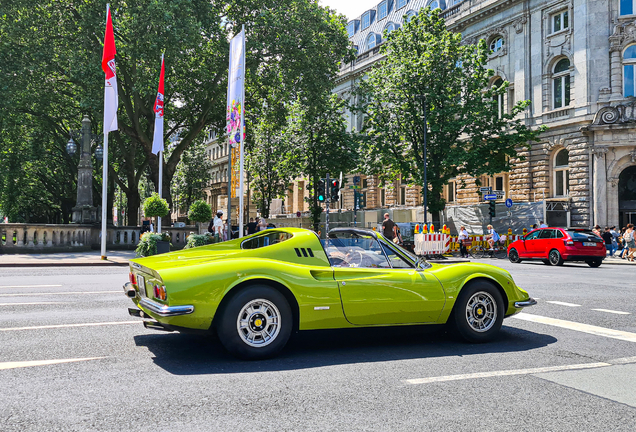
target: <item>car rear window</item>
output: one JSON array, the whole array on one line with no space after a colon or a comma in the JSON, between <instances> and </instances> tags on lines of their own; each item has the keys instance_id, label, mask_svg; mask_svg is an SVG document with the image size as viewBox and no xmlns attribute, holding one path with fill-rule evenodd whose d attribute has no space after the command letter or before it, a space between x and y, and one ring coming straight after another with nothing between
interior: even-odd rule
<instances>
[{"instance_id":1,"label":"car rear window","mask_svg":"<svg viewBox=\"0 0 636 432\"><path fill-rule=\"evenodd\" d=\"M241 249L255 249L259 248L273 245L284 241L289 239L293 237L291 233L277 231L256 236L246 240L241 243Z\"/></svg>"},{"instance_id":2,"label":"car rear window","mask_svg":"<svg viewBox=\"0 0 636 432\"><path fill-rule=\"evenodd\" d=\"M603 240L594 234L591 230L577 231L572 231L568 230L567 233L574 241L594 241L599 242Z\"/></svg>"}]
</instances>

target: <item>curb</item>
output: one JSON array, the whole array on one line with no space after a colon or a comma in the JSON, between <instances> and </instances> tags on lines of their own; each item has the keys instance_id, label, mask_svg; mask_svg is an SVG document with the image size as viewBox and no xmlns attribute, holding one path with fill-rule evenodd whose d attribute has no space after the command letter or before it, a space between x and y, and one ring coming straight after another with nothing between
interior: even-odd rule
<instances>
[{"instance_id":1,"label":"curb","mask_svg":"<svg viewBox=\"0 0 636 432\"><path fill-rule=\"evenodd\" d=\"M32 262L22 263L0 263L0 268L8 268L12 267L14 268L19 267L23 268L34 267L118 267L129 266L129 262L117 262L107 261L105 262L40 262L36 263Z\"/></svg>"}]
</instances>

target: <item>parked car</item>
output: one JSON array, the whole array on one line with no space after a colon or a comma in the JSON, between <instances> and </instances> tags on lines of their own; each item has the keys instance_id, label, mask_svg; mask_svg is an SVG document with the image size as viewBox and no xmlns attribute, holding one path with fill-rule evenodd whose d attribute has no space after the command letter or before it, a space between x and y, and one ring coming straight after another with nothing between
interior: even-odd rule
<instances>
[{"instance_id":1,"label":"parked car","mask_svg":"<svg viewBox=\"0 0 636 432\"><path fill-rule=\"evenodd\" d=\"M566 261L580 261L585 262L591 267L599 267L606 256L606 249L603 239L594 234L591 230L583 229L569 229L549 227L533 230L522 238L510 244L508 248L508 258L513 263L519 263L524 260L540 260L549 265L560 266Z\"/></svg>"},{"instance_id":2,"label":"parked car","mask_svg":"<svg viewBox=\"0 0 636 432\"><path fill-rule=\"evenodd\" d=\"M146 319L143 324L148 328L170 331L187 331L196 330L216 333L224 347L237 357L251 359L272 357L285 346L293 330L304 330L424 324L451 323L460 335L469 342L487 342L497 335L504 319L537 302L516 285L508 271L487 264L469 263L442 265L427 263L372 230L351 228L337 228L329 232L328 239L321 242L315 232L298 228L279 228L266 230L243 238L162 255L131 260L130 281L124 285L124 292L138 308L129 308L130 315Z\"/></svg>"}]
</instances>

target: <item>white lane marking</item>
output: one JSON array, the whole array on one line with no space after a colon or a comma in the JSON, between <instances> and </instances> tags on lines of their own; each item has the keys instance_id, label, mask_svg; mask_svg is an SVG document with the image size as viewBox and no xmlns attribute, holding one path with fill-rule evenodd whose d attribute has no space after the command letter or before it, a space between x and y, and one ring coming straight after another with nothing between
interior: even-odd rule
<instances>
[{"instance_id":1,"label":"white lane marking","mask_svg":"<svg viewBox=\"0 0 636 432\"><path fill-rule=\"evenodd\" d=\"M26 302L24 303L0 303L0 306L15 306L34 305L43 305L58 304L67 303L65 302Z\"/></svg>"},{"instance_id":2,"label":"white lane marking","mask_svg":"<svg viewBox=\"0 0 636 432\"><path fill-rule=\"evenodd\" d=\"M91 294L114 293L122 293L121 289L114 291L88 291L66 292L62 292L40 293L26 293L4 294L0 294L0 297L10 297L33 296L64 295L87 294Z\"/></svg>"},{"instance_id":3,"label":"white lane marking","mask_svg":"<svg viewBox=\"0 0 636 432\"><path fill-rule=\"evenodd\" d=\"M524 313L523 312L511 317L517 319L549 325L582 332L594 335L601 336L632 342L636 342L636 333L633 333L596 326L558 319L535 315Z\"/></svg>"},{"instance_id":4,"label":"white lane marking","mask_svg":"<svg viewBox=\"0 0 636 432\"><path fill-rule=\"evenodd\" d=\"M117 325L134 324L138 324L142 322L138 320L136 321L124 321L108 322L86 323L74 324L52 325L35 326L27 327L0 328L0 331L9 331L30 330L45 329L64 328L79 327L98 326Z\"/></svg>"},{"instance_id":5,"label":"white lane marking","mask_svg":"<svg viewBox=\"0 0 636 432\"><path fill-rule=\"evenodd\" d=\"M636 363L636 357L628 357L624 358L621 358L609 360L611 363L616 364L627 364Z\"/></svg>"},{"instance_id":6,"label":"white lane marking","mask_svg":"<svg viewBox=\"0 0 636 432\"><path fill-rule=\"evenodd\" d=\"M597 311L609 313L623 315L630 315L630 313L628 312L618 311L614 310L600 309L593 309L591 310Z\"/></svg>"},{"instance_id":7,"label":"white lane marking","mask_svg":"<svg viewBox=\"0 0 636 432\"><path fill-rule=\"evenodd\" d=\"M407 384L426 384L430 383L451 381L471 379L518 375L524 375L549 372L581 369L596 368L611 366L610 363L599 362L599 363L576 364L572 365L546 367L512 370L508 370L485 372L466 374L453 375L403 380Z\"/></svg>"},{"instance_id":8,"label":"white lane marking","mask_svg":"<svg viewBox=\"0 0 636 432\"><path fill-rule=\"evenodd\" d=\"M50 287L61 287L64 285L15 285L13 286L0 286L0 288L31 288Z\"/></svg>"},{"instance_id":9,"label":"white lane marking","mask_svg":"<svg viewBox=\"0 0 636 432\"><path fill-rule=\"evenodd\" d=\"M546 303L549 303L563 306L574 307L580 307L581 305L571 303L556 301L546 301Z\"/></svg>"},{"instance_id":10,"label":"white lane marking","mask_svg":"<svg viewBox=\"0 0 636 432\"><path fill-rule=\"evenodd\" d=\"M90 358L85 358L65 359L45 360L33 361L11 362L0 362L0 370L20 368L49 365L65 363L86 361L102 359L106 357L94 357Z\"/></svg>"}]
</instances>

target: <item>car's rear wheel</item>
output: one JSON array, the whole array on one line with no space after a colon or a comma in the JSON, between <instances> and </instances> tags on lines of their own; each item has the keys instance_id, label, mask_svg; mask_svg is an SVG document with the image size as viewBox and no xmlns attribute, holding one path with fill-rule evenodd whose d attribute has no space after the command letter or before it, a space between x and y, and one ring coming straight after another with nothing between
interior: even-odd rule
<instances>
[{"instance_id":1,"label":"car's rear wheel","mask_svg":"<svg viewBox=\"0 0 636 432\"><path fill-rule=\"evenodd\" d=\"M510 250L508 254L508 257L511 263L519 263L522 261L519 256L518 252L514 248Z\"/></svg>"},{"instance_id":2,"label":"car's rear wheel","mask_svg":"<svg viewBox=\"0 0 636 432\"><path fill-rule=\"evenodd\" d=\"M223 308L217 326L218 337L223 345L229 352L237 357L248 360L262 359L272 357L282 350L290 336L292 328L292 313L289 304L283 295L277 290L268 286L258 285L253 285L243 289L231 298Z\"/></svg>"},{"instance_id":3,"label":"car's rear wheel","mask_svg":"<svg viewBox=\"0 0 636 432\"><path fill-rule=\"evenodd\" d=\"M600 260L594 260L586 261L586 262L590 267L595 268L599 267L602 263L602 260L598 259Z\"/></svg>"},{"instance_id":4,"label":"car's rear wheel","mask_svg":"<svg viewBox=\"0 0 636 432\"><path fill-rule=\"evenodd\" d=\"M549 261L550 265L555 266L562 266L564 261L559 251L555 249L554 249L550 251L549 256Z\"/></svg>"},{"instance_id":5,"label":"car's rear wheel","mask_svg":"<svg viewBox=\"0 0 636 432\"><path fill-rule=\"evenodd\" d=\"M501 327L505 313L503 297L497 288L488 282L482 281L478 281L469 284L462 289L458 297L452 313L454 327L462 338L469 342L476 343L488 342L496 336Z\"/></svg>"},{"instance_id":6,"label":"car's rear wheel","mask_svg":"<svg viewBox=\"0 0 636 432\"><path fill-rule=\"evenodd\" d=\"M541 261L546 265L550 265L550 261L547 259L542 259Z\"/></svg>"}]
</instances>

